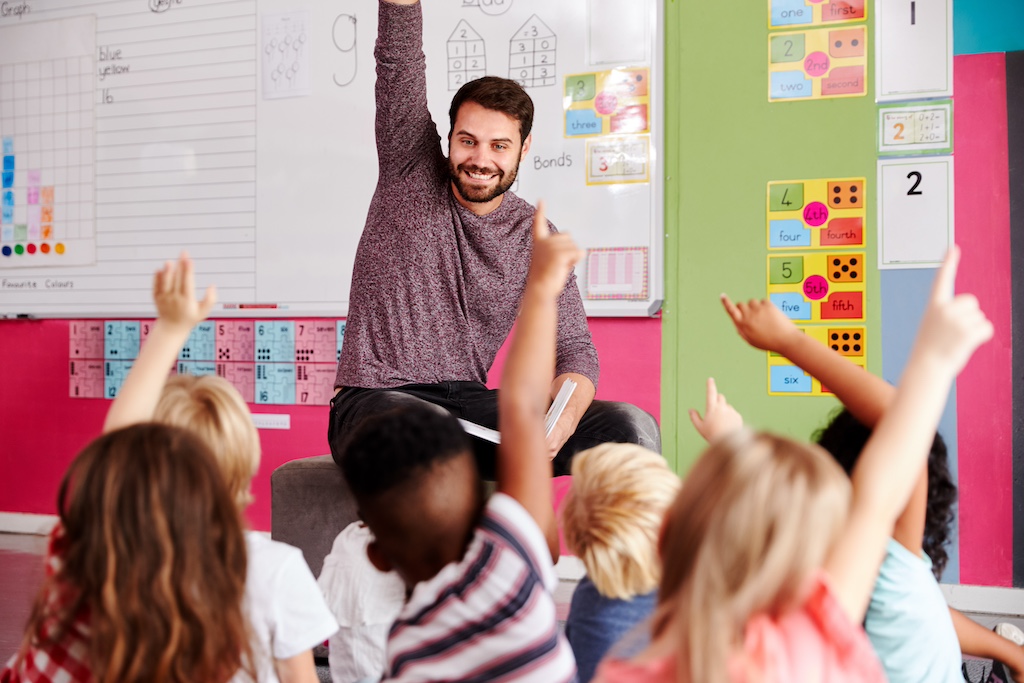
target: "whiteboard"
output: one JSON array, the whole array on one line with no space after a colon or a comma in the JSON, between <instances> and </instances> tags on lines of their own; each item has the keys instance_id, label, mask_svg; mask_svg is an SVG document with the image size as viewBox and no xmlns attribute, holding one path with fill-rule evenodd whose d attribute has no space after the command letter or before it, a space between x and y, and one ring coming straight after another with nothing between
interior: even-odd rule
<instances>
[{"instance_id":1,"label":"whiteboard","mask_svg":"<svg viewBox=\"0 0 1024 683\"><path fill-rule=\"evenodd\" d=\"M198 285L217 284L221 301L214 316L346 316L353 259L378 174L373 134L377 0L104 0L11 0L0 15L0 137L10 170L0 248L31 244L33 251L0 255L0 314L60 317L138 316L151 314L151 274L185 248L196 262ZM554 42L554 74L533 70L526 85L536 105L533 145L522 164L515 191L529 201L545 198L550 219L588 250L645 249L647 260L618 258L593 293L616 291L615 270L646 268L647 288L632 299L587 299L588 263L576 267L589 315L651 315L659 308L663 292L662 145L662 49L660 4L654 0L432 0L423 7L429 105L442 137L447 138L449 102L462 78L481 76L454 57L473 40L483 47L487 73L518 78L523 62L521 38L528 31ZM648 68L650 141L645 182L587 183L587 138L565 136L565 76L606 71L618 67Z\"/></svg>"}]
</instances>

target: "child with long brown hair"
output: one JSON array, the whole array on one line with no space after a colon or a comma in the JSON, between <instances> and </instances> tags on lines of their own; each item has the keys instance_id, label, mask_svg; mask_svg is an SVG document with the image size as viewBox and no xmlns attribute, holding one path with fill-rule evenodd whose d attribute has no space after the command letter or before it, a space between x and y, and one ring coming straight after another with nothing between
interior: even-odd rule
<instances>
[{"instance_id":1,"label":"child with long brown hair","mask_svg":"<svg viewBox=\"0 0 1024 683\"><path fill-rule=\"evenodd\" d=\"M191 330L208 315L215 302L216 290L211 286L200 301L196 299L194 268L186 253L176 262L168 262L154 277L153 295L158 317L106 418L105 431L150 420L189 429L209 446L241 512L252 502L251 483L260 461L259 437L244 399L232 385L221 377L180 375L168 379L168 373ZM250 531L245 534L248 558L244 605L251 627L253 663L260 683L314 683L318 680L311 649L326 640L339 628L300 550Z\"/></svg>"},{"instance_id":2,"label":"child with long brown hair","mask_svg":"<svg viewBox=\"0 0 1024 683\"><path fill-rule=\"evenodd\" d=\"M229 680L240 670L252 672L248 630L242 608L246 562L245 541L237 509L206 445L184 430L148 423L113 432L93 441L76 457L64 477L58 495L59 522L51 534L45 581L33 608L22 647L0 674L2 683L221 683Z\"/></svg>"},{"instance_id":3,"label":"child with long brown hair","mask_svg":"<svg viewBox=\"0 0 1024 683\"><path fill-rule=\"evenodd\" d=\"M660 545L663 575L650 646L633 659L605 661L597 679L611 683L662 681L701 683L712 681L804 682L885 681L884 674L860 625L896 518L905 506L927 456L950 384L978 346L992 336L992 327L971 295L952 296L959 253L954 247L939 270L913 352L893 402L878 423L850 480L822 448L775 436L736 428L736 415L710 386L706 415L694 416L696 426L712 443L687 476L678 497L668 514Z\"/></svg>"}]
</instances>

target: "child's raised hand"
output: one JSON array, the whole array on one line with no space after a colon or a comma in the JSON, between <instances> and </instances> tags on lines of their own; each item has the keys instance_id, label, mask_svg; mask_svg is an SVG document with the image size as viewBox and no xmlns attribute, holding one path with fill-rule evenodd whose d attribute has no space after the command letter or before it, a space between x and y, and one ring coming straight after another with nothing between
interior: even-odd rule
<instances>
[{"instance_id":1,"label":"child's raised hand","mask_svg":"<svg viewBox=\"0 0 1024 683\"><path fill-rule=\"evenodd\" d=\"M158 313L158 319L170 324L186 326L189 330L208 316L216 301L216 288L212 285L208 287L202 300L195 299L195 289L194 266L187 253L183 252L177 263L169 261L154 275L153 297Z\"/></svg>"},{"instance_id":2,"label":"child's raised hand","mask_svg":"<svg viewBox=\"0 0 1024 683\"><path fill-rule=\"evenodd\" d=\"M747 303L739 302L734 304L726 294L721 294L721 301L727 313L733 322L739 335L750 345L761 350L781 352L787 341L795 335L801 335L800 331L787 316L768 300L751 300Z\"/></svg>"},{"instance_id":3,"label":"child's raised hand","mask_svg":"<svg viewBox=\"0 0 1024 683\"><path fill-rule=\"evenodd\" d=\"M922 355L931 356L947 366L951 372L958 373L967 363L974 351L993 336L994 328L980 308L976 296L969 294L954 295L954 285L960 257L959 247L954 246L949 251L934 280L930 298L920 326L914 352Z\"/></svg>"},{"instance_id":4,"label":"child's raised hand","mask_svg":"<svg viewBox=\"0 0 1024 683\"><path fill-rule=\"evenodd\" d=\"M725 396L718 393L714 378L708 378L707 382L706 403L706 409L703 418L696 409L689 409L689 416L695 428L706 441L710 443L724 435L742 428L743 424L742 416L727 402Z\"/></svg>"},{"instance_id":5,"label":"child's raised hand","mask_svg":"<svg viewBox=\"0 0 1024 683\"><path fill-rule=\"evenodd\" d=\"M533 225L533 249L527 283L527 287L545 295L557 296L563 289L569 274L573 267L583 255L571 237L564 233L551 233L546 220L543 202L538 202Z\"/></svg>"}]
</instances>

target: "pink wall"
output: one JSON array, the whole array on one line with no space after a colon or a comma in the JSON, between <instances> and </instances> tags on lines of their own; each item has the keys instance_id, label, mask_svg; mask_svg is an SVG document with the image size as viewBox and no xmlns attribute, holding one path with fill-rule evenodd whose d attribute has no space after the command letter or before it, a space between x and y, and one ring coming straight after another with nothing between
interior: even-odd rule
<instances>
[{"instance_id":1,"label":"pink wall","mask_svg":"<svg viewBox=\"0 0 1024 683\"><path fill-rule=\"evenodd\" d=\"M56 491L62 474L75 454L90 440L98 434L109 402L101 399L71 399L68 395L68 323L62 320L0 321L0 438L0 512L55 514ZM599 319L589 321L602 362L602 376L597 397L631 402L658 416L660 404L661 319ZM256 500L248 515L255 529L268 530L270 525L270 473L281 464L292 459L327 453L327 407L251 406L253 412L288 413L291 417L290 431L261 431L263 462L254 484ZM499 377L504 351L495 365L494 377Z\"/></svg>"},{"instance_id":2,"label":"pink wall","mask_svg":"<svg viewBox=\"0 0 1024 683\"><path fill-rule=\"evenodd\" d=\"M954 57L955 211L957 242L964 248L956 289L974 293L995 327L995 339L979 349L957 382L960 570L960 583L1011 587L1013 563L1012 352L1010 224L1005 61L1003 53Z\"/></svg>"}]
</instances>

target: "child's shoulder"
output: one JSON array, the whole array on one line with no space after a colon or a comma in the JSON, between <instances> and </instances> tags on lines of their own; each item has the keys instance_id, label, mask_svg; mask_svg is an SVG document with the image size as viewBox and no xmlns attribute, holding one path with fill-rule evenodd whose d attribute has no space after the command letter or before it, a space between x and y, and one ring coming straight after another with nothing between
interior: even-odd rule
<instances>
[{"instance_id":1,"label":"child's shoulder","mask_svg":"<svg viewBox=\"0 0 1024 683\"><path fill-rule=\"evenodd\" d=\"M544 534L534 519L524 507L512 497L502 493L495 493L489 499L478 527L478 532L489 540L494 542L504 551L511 550L542 575L546 584L553 569L550 554Z\"/></svg>"}]
</instances>

